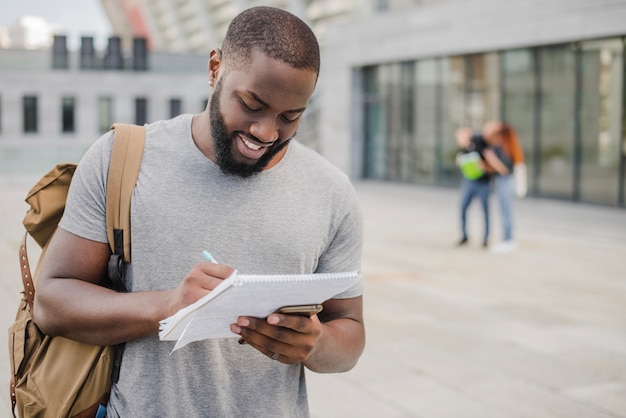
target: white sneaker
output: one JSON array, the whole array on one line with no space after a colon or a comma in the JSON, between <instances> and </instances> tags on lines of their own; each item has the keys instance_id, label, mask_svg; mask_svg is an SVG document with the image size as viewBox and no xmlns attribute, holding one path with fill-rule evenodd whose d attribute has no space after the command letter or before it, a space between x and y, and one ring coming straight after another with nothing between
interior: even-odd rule
<instances>
[{"instance_id":1,"label":"white sneaker","mask_svg":"<svg viewBox=\"0 0 626 418\"><path fill-rule=\"evenodd\" d=\"M496 253L500 254L514 252L517 248L517 244L513 241L503 241L491 247L489 251L492 253Z\"/></svg>"}]
</instances>

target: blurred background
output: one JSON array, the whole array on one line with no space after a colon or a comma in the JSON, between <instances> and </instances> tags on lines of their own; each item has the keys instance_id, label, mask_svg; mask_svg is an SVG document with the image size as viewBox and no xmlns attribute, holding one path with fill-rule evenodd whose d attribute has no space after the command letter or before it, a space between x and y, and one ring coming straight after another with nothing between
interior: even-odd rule
<instances>
[{"instance_id":1,"label":"blurred background","mask_svg":"<svg viewBox=\"0 0 626 418\"><path fill-rule=\"evenodd\" d=\"M507 120L518 132L527 159L529 195L621 207L625 207L624 46L626 3L620 0L555 0L533 1L466 0L274 0L101 0L52 2L27 0L18 3L2 2L0 12L0 173L40 170L61 158L78 159L88 145L115 121L142 123L203 110L207 99L206 67L209 50L219 46L231 18L244 8L261 4L283 7L304 18L318 34L323 51L323 65L319 86L298 136L356 179L369 179L456 188L460 175L453 162L457 147L452 134L459 126L481 127L486 120Z\"/></svg>"},{"instance_id":2,"label":"blurred background","mask_svg":"<svg viewBox=\"0 0 626 418\"><path fill-rule=\"evenodd\" d=\"M297 137L351 176L363 204L365 219L364 273L368 345L359 366L348 374L310 376L312 415L316 417L538 418L626 417L626 113L624 46L626 38L626 0L57 0L0 1L0 298L5 326L11 323L20 294L17 245L22 229L25 194L34 182L59 161L78 161L87 148L115 122L145 123L204 110L210 92L206 69L210 50L219 46L232 17L250 6L269 5L287 9L309 23L319 37L323 57L319 82ZM509 122L516 129L526 157L528 196L516 204L517 253L496 256L475 245L457 250L458 190L462 175L456 166L455 129L468 126L477 129L493 118ZM481 230L480 217L470 214L470 230ZM497 211L492 219L495 238L500 235ZM8 373L8 354L2 350L2 368ZM8 412L8 395L0 404Z\"/></svg>"}]
</instances>

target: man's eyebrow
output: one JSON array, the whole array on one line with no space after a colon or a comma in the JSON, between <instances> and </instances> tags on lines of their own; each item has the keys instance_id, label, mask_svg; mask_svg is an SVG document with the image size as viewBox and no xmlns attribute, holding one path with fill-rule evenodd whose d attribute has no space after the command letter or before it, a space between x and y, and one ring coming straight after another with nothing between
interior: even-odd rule
<instances>
[{"instance_id":1,"label":"man's eyebrow","mask_svg":"<svg viewBox=\"0 0 626 418\"><path fill-rule=\"evenodd\" d=\"M246 91L247 93L251 95L254 99L262 105L266 107L270 107L270 105L261 99L258 95L251 91L247 90ZM285 112L282 113L300 113L305 111L306 107L296 109L283 111Z\"/></svg>"}]
</instances>

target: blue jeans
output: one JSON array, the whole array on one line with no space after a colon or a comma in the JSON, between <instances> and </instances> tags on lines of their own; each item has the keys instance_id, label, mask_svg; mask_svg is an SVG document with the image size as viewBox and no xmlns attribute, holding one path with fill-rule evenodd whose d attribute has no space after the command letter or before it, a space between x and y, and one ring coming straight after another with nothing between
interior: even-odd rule
<instances>
[{"instance_id":1,"label":"blue jeans","mask_svg":"<svg viewBox=\"0 0 626 418\"><path fill-rule=\"evenodd\" d=\"M106 409L103 405L99 405L99 407L97 411L96 417L94 418L106 418Z\"/></svg>"},{"instance_id":2,"label":"blue jeans","mask_svg":"<svg viewBox=\"0 0 626 418\"><path fill-rule=\"evenodd\" d=\"M503 224L503 241L509 241L513 239L512 233L513 227L513 206L515 198L515 179L513 175L501 176L495 176L495 192L500 208L501 216Z\"/></svg>"},{"instance_id":3,"label":"blue jeans","mask_svg":"<svg viewBox=\"0 0 626 418\"><path fill-rule=\"evenodd\" d=\"M463 178L461 185L461 224L462 240L468 240L467 229L467 211L474 197L477 197L480 201L483 210L484 218L484 229L483 242L487 243L489 235L489 208L488 204L490 192L490 183L482 181L474 181Z\"/></svg>"}]
</instances>

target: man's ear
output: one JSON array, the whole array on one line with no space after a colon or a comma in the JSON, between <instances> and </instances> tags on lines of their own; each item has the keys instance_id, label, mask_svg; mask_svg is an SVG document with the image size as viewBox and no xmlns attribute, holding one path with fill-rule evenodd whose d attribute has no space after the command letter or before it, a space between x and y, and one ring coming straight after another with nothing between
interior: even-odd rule
<instances>
[{"instance_id":1,"label":"man's ear","mask_svg":"<svg viewBox=\"0 0 626 418\"><path fill-rule=\"evenodd\" d=\"M222 65L222 54L221 50L216 48L211 51L209 60L208 65L208 71L209 83L212 87L214 85L217 79L220 69Z\"/></svg>"}]
</instances>

